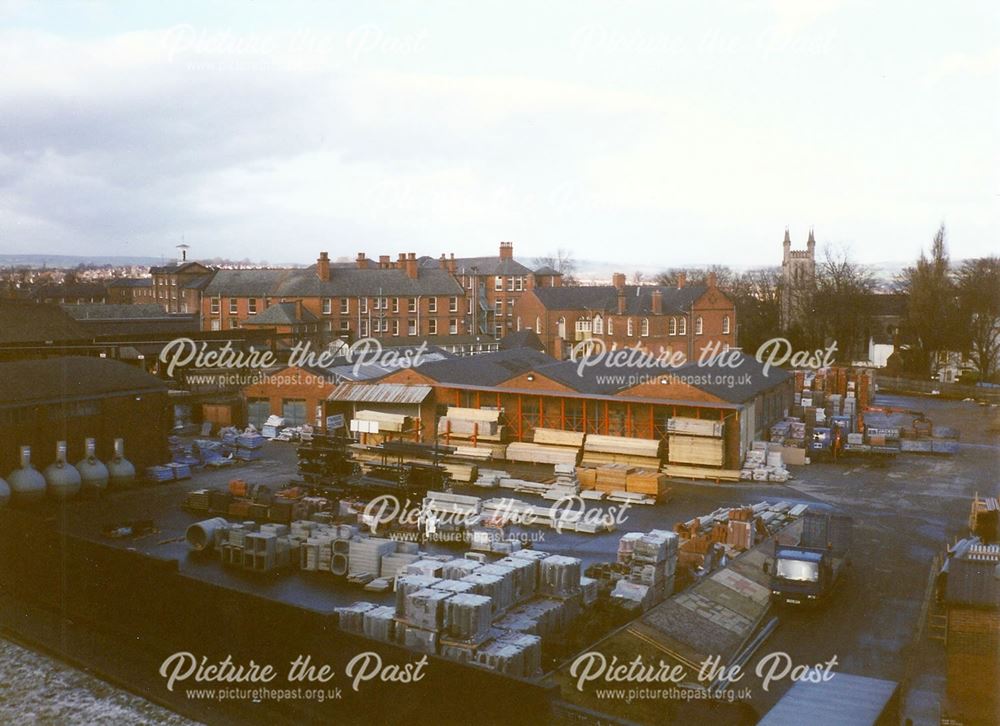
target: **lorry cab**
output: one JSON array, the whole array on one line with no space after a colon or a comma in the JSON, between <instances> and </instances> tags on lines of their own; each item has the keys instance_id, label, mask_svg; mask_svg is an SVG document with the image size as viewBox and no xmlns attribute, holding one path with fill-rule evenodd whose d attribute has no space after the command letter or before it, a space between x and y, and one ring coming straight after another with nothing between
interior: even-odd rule
<instances>
[{"instance_id":1,"label":"lorry cab","mask_svg":"<svg viewBox=\"0 0 1000 726\"><path fill-rule=\"evenodd\" d=\"M797 547L783 547L776 550L771 581L771 590L773 599L784 604L805 605L819 602L828 594L832 584L833 575L831 559L827 553L821 550Z\"/></svg>"}]
</instances>

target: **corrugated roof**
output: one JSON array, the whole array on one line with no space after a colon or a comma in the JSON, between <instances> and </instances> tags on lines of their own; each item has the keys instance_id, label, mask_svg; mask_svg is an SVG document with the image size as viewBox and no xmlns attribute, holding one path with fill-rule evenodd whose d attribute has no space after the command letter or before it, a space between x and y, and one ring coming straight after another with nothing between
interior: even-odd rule
<instances>
[{"instance_id":1,"label":"corrugated roof","mask_svg":"<svg viewBox=\"0 0 1000 726\"><path fill-rule=\"evenodd\" d=\"M70 317L59 305L15 300L0 300L0 344L44 343L50 341L55 343L73 341L88 340L92 337L90 333Z\"/></svg>"},{"instance_id":2,"label":"corrugated roof","mask_svg":"<svg viewBox=\"0 0 1000 726\"><path fill-rule=\"evenodd\" d=\"M6 362L0 363L0 406L16 406L61 400L94 398L117 394L145 391L166 391L166 383L136 367L114 360L92 357L63 357L38 360Z\"/></svg>"},{"instance_id":3,"label":"corrugated roof","mask_svg":"<svg viewBox=\"0 0 1000 726\"><path fill-rule=\"evenodd\" d=\"M424 385L386 384L341 383L333 390L326 400L374 403L405 404L419 404L432 392L432 387Z\"/></svg>"},{"instance_id":4,"label":"corrugated roof","mask_svg":"<svg viewBox=\"0 0 1000 726\"><path fill-rule=\"evenodd\" d=\"M993 608L1000 608L1000 561L987 559L968 559L964 557L956 557L949 560L946 585L945 600L950 604L979 606Z\"/></svg>"},{"instance_id":5,"label":"corrugated roof","mask_svg":"<svg viewBox=\"0 0 1000 726\"><path fill-rule=\"evenodd\" d=\"M758 722L758 726L797 726L806 722L812 726L871 726L876 723L899 686L895 682L839 672L835 672L830 680L822 682L797 681L774 707Z\"/></svg>"}]
</instances>

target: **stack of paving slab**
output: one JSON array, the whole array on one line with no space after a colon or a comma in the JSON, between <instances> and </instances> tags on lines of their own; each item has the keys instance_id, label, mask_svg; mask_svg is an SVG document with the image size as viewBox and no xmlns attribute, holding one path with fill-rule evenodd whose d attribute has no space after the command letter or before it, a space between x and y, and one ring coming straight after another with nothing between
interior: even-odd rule
<instances>
[{"instance_id":1,"label":"stack of paving slab","mask_svg":"<svg viewBox=\"0 0 1000 726\"><path fill-rule=\"evenodd\" d=\"M660 602L673 593L679 546L679 538L675 533L662 530L653 530L648 533L634 532L625 534L619 541L618 563L628 569L625 577L617 582L610 596L624 604L646 610Z\"/></svg>"},{"instance_id":2,"label":"stack of paving slab","mask_svg":"<svg viewBox=\"0 0 1000 726\"><path fill-rule=\"evenodd\" d=\"M473 496L456 494L449 492L429 491L423 500L423 507L422 516L432 515L450 524L471 526L477 523L483 506L482 500L478 497Z\"/></svg>"},{"instance_id":3,"label":"stack of paving slab","mask_svg":"<svg viewBox=\"0 0 1000 726\"><path fill-rule=\"evenodd\" d=\"M484 488L498 488L501 480L510 478L509 472L493 469L479 468L477 472L477 479L473 482L473 486Z\"/></svg>"},{"instance_id":4,"label":"stack of paving slab","mask_svg":"<svg viewBox=\"0 0 1000 726\"><path fill-rule=\"evenodd\" d=\"M348 575L353 576L368 574L375 578L380 572L381 560L383 556L394 553L396 549L396 544L393 540L370 537L368 538L357 538L349 540L348 563Z\"/></svg>"}]
</instances>

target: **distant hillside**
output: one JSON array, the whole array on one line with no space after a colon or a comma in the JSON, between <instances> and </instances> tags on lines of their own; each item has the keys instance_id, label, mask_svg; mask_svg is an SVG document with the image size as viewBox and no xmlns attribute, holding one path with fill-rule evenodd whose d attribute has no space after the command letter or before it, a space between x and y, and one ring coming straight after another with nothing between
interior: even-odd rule
<instances>
[{"instance_id":1,"label":"distant hillside","mask_svg":"<svg viewBox=\"0 0 1000 726\"><path fill-rule=\"evenodd\" d=\"M92 255L87 256L77 255L37 254L0 254L0 266L8 267L13 266L37 268L45 267L54 268L71 268L82 264L97 266L103 265L122 266L140 265L145 266L163 264L164 260L157 257Z\"/></svg>"}]
</instances>

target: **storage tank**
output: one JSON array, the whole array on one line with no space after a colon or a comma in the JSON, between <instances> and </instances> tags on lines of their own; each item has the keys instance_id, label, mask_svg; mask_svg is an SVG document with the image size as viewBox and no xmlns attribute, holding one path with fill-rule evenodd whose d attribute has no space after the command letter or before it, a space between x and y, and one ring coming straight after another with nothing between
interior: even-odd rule
<instances>
[{"instance_id":1,"label":"storage tank","mask_svg":"<svg viewBox=\"0 0 1000 726\"><path fill-rule=\"evenodd\" d=\"M114 441L114 456L107 466L109 473L109 483L112 488L121 488L128 487L134 484L136 474L134 466L128 460L124 458L124 444L123 439L117 437Z\"/></svg>"},{"instance_id":2,"label":"storage tank","mask_svg":"<svg viewBox=\"0 0 1000 726\"><path fill-rule=\"evenodd\" d=\"M81 488L81 474L73 467L66 462L67 445L65 441L58 441L56 448L56 460L45 469L45 477L49 495L57 499L68 499L78 494Z\"/></svg>"},{"instance_id":3,"label":"storage tank","mask_svg":"<svg viewBox=\"0 0 1000 726\"><path fill-rule=\"evenodd\" d=\"M21 446L20 451L21 468L13 470L7 478L9 483L13 500L17 504L38 502L44 498L46 487L45 480L42 474L33 467L30 460L31 446Z\"/></svg>"},{"instance_id":4,"label":"storage tank","mask_svg":"<svg viewBox=\"0 0 1000 726\"><path fill-rule=\"evenodd\" d=\"M76 466L82 481L82 489L84 493L99 494L105 490L108 486L110 475L108 469L95 455L96 447L94 438L85 438L85 456Z\"/></svg>"}]
</instances>

